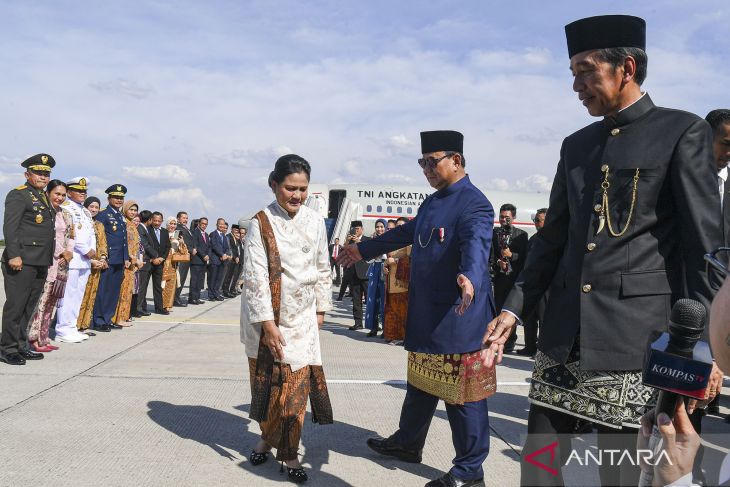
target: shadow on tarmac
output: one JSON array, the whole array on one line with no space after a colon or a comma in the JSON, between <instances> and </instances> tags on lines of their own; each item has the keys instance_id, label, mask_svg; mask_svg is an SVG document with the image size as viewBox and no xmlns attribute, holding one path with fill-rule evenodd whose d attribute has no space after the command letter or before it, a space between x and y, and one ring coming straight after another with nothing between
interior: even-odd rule
<instances>
[{"instance_id":1,"label":"shadow on tarmac","mask_svg":"<svg viewBox=\"0 0 730 487\"><path fill-rule=\"evenodd\" d=\"M179 437L195 441L209 447L224 458L234 461L241 457L247 458L237 465L254 475L273 480L286 480L286 473L281 473L278 463L272 460L262 465L254 467L247 459L250 452L259 439L259 434L249 431L250 419L239 415L203 406L177 405L161 401L150 401L147 405L149 409L148 416L156 423ZM302 435L302 445L306 447L307 455L302 459L310 477L310 484L338 487L348 487L353 485L327 472L322 472L322 466L329 463L329 452L336 452L342 455L361 458L365 461L371 461L389 470L400 469L425 479L433 479L441 476L443 472L423 464L411 464L379 455L369 449L366 445L367 438L377 435L374 431L344 423L335 421L333 425L320 426L311 422L311 414L307 412ZM235 409L248 414L249 404L235 407ZM229 450L237 452L240 457L231 454Z\"/></svg>"}]
</instances>

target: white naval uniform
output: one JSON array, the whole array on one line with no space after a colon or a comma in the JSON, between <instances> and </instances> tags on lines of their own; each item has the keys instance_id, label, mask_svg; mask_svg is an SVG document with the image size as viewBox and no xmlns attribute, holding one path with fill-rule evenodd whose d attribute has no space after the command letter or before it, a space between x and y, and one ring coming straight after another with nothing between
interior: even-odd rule
<instances>
[{"instance_id":1,"label":"white naval uniform","mask_svg":"<svg viewBox=\"0 0 730 487\"><path fill-rule=\"evenodd\" d=\"M64 296L57 311L56 337L72 337L79 334L76 325L87 282L90 274L91 262L86 256L91 249L96 250L96 239L93 221L90 213L83 205L68 199L61 206L62 210L71 215L73 221L75 236L75 244L73 252L73 258L69 264L68 278L65 289Z\"/></svg>"}]
</instances>

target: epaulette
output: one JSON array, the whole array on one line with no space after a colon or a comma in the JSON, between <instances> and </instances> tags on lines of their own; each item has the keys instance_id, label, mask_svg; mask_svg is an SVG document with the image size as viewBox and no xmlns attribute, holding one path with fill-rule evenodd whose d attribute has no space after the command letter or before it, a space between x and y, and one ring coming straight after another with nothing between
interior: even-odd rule
<instances>
[{"instance_id":1,"label":"epaulette","mask_svg":"<svg viewBox=\"0 0 730 487\"><path fill-rule=\"evenodd\" d=\"M65 206L66 207L70 205L70 204L69 200L65 200L61 205L61 206Z\"/></svg>"},{"instance_id":2,"label":"epaulette","mask_svg":"<svg viewBox=\"0 0 730 487\"><path fill-rule=\"evenodd\" d=\"M22 185L20 186L15 188L15 190L23 190L27 188L27 185Z\"/></svg>"},{"instance_id":3,"label":"epaulette","mask_svg":"<svg viewBox=\"0 0 730 487\"><path fill-rule=\"evenodd\" d=\"M100 208L99 212L105 211L107 208L108 207L105 207L101 209Z\"/></svg>"}]
</instances>

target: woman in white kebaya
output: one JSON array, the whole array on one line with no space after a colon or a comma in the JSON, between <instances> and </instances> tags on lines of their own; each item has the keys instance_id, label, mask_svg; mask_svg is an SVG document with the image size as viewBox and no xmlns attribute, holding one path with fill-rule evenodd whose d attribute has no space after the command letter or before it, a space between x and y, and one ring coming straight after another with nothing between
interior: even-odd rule
<instances>
[{"instance_id":1,"label":"woman in white kebaya","mask_svg":"<svg viewBox=\"0 0 730 487\"><path fill-rule=\"evenodd\" d=\"M277 199L257 214L251 221L245 244L241 322L241 336L249 361L252 395L250 416L261 424L262 438L251 452L250 460L255 466L265 462L271 449L276 448L276 459L287 463L289 479L297 482L307 481L307 475L298 460L297 452L307 404L307 395L311 398L313 419L322 424L332 423L332 415L323 372L318 329L323 325L325 312L331 309L331 278L326 231L323 218L302 203L306 200L311 169L309 162L294 154L279 158L268 182Z\"/></svg>"}]
</instances>

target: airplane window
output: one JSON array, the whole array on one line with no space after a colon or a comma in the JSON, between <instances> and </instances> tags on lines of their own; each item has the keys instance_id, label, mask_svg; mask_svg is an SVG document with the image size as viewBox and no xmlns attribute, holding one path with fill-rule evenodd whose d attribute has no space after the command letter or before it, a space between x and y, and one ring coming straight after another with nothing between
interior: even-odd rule
<instances>
[{"instance_id":1,"label":"airplane window","mask_svg":"<svg viewBox=\"0 0 730 487\"><path fill-rule=\"evenodd\" d=\"M392 213L392 208L393 207L389 206L387 208L387 213L390 213L388 214Z\"/></svg>"},{"instance_id":2,"label":"airplane window","mask_svg":"<svg viewBox=\"0 0 730 487\"><path fill-rule=\"evenodd\" d=\"M378 205L380 206L377 206L377 211L378 213L382 212L382 206Z\"/></svg>"},{"instance_id":3,"label":"airplane window","mask_svg":"<svg viewBox=\"0 0 730 487\"><path fill-rule=\"evenodd\" d=\"M403 208L402 207L398 207L397 209L397 213L400 214L403 212Z\"/></svg>"},{"instance_id":4,"label":"airplane window","mask_svg":"<svg viewBox=\"0 0 730 487\"><path fill-rule=\"evenodd\" d=\"M367 211L370 212L372 211L372 205L367 205Z\"/></svg>"},{"instance_id":5,"label":"airplane window","mask_svg":"<svg viewBox=\"0 0 730 487\"><path fill-rule=\"evenodd\" d=\"M412 214L412 207L408 207L407 209L407 213L410 214Z\"/></svg>"}]
</instances>

